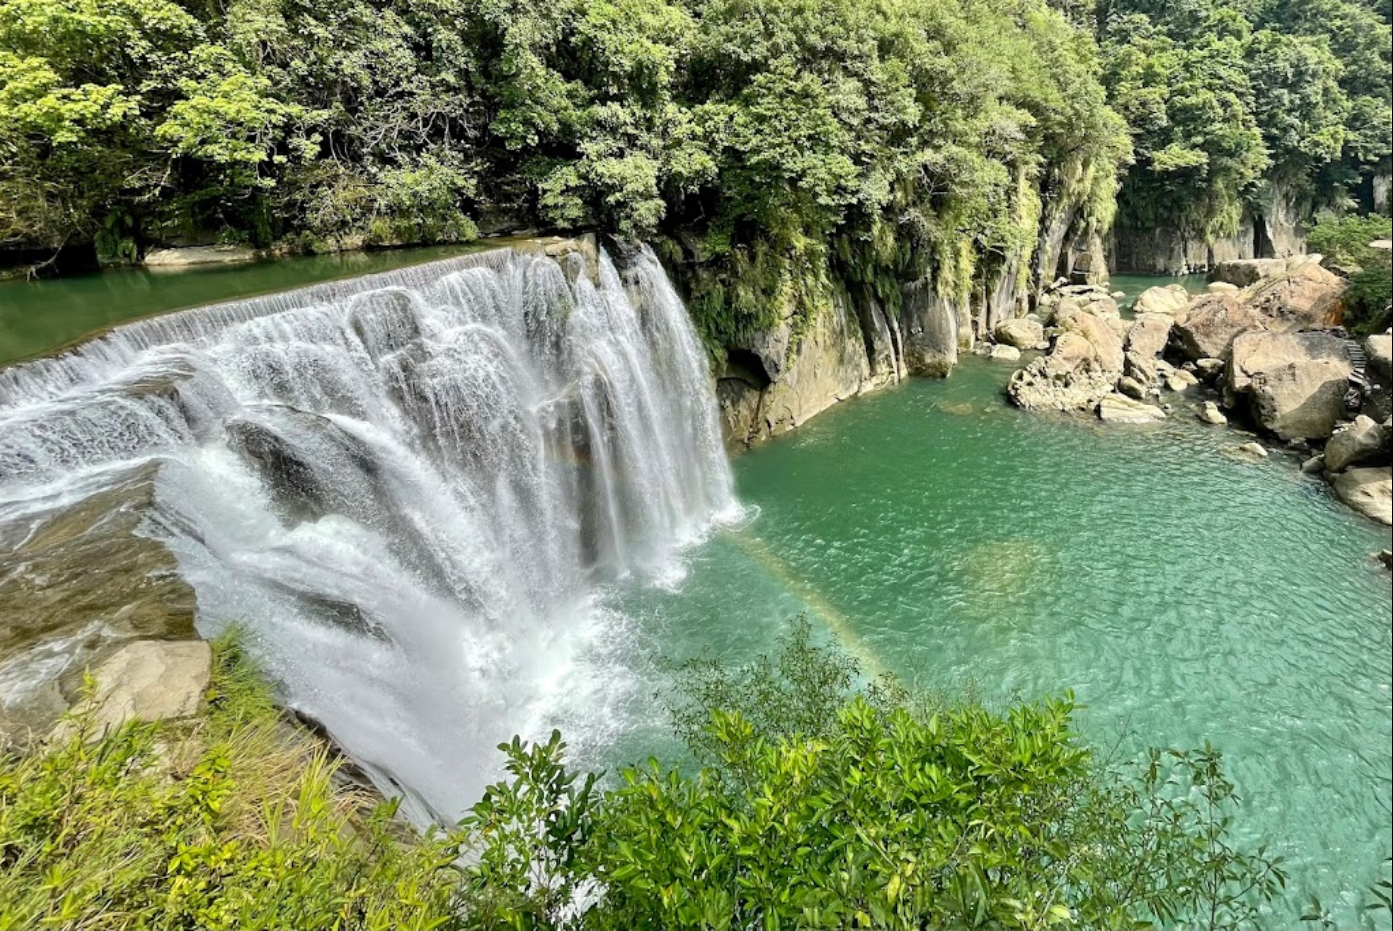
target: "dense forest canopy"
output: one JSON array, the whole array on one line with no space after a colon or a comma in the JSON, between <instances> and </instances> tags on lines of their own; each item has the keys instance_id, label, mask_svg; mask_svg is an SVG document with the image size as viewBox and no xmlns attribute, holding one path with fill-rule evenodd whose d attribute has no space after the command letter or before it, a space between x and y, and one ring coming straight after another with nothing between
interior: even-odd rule
<instances>
[{"instance_id":1,"label":"dense forest canopy","mask_svg":"<svg viewBox=\"0 0 1393 931\"><path fill-rule=\"evenodd\" d=\"M1344 211L1373 208L1371 182L1389 174L1393 111L1390 99L1390 4L1355 0L1103 0L1095 10L1074 12L1075 21L1095 29L1102 51L1110 102L1129 123L1136 155L1119 198L1123 221L1134 226L1165 225L1202 238L1233 234L1244 207L1262 203L1279 186L1309 214L1321 209Z\"/></svg>"},{"instance_id":2,"label":"dense forest canopy","mask_svg":"<svg viewBox=\"0 0 1393 931\"><path fill-rule=\"evenodd\" d=\"M864 287L893 304L896 282L931 275L939 292L963 301L985 270L1020 277L1050 203L1067 201L1073 235L1107 228L1119 203L1127 220L1222 234L1270 184L1286 184L1312 205L1349 210L1374 175L1390 170L1389 10L1387 0L1104 0L1097 7L1065 0L567 0L544 4L484 0L0 0L0 251L92 243L110 258L132 258L152 243L221 239L307 250L472 239L483 227L603 228L631 238L664 233L709 267L693 302L707 337L723 343L768 323L781 310L814 311L841 286Z\"/></svg>"}]
</instances>

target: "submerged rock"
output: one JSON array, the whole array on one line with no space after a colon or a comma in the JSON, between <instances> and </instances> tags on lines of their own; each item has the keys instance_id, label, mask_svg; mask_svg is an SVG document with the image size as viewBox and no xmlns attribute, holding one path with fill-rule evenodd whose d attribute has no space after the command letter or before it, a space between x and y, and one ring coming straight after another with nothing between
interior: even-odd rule
<instances>
[{"instance_id":1,"label":"submerged rock","mask_svg":"<svg viewBox=\"0 0 1393 931\"><path fill-rule=\"evenodd\" d=\"M1301 473L1311 475L1318 475L1326 471L1325 460L1324 456L1319 454L1306 459L1301 466Z\"/></svg>"},{"instance_id":2,"label":"submerged rock","mask_svg":"<svg viewBox=\"0 0 1393 931\"><path fill-rule=\"evenodd\" d=\"M1255 458L1266 458L1269 454L1266 448L1256 441L1252 441L1240 445L1235 449L1240 453Z\"/></svg>"},{"instance_id":3,"label":"submerged rock","mask_svg":"<svg viewBox=\"0 0 1393 931\"><path fill-rule=\"evenodd\" d=\"M99 660L117 646L134 638L185 639L194 638L195 595L192 588L179 576L174 554L140 530L156 516L155 467L148 465L111 481L111 486L75 503L55 499L53 508L7 524L0 545L0 672L0 736L12 736L30 729L44 732L67 707L84 663Z\"/></svg>"},{"instance_id":4,"label":"submerged rock","mask_svg":"<svg viewBox=\"0 0 1393 931\"><path fill-rule=\"evenodd\" d=\"M1014 346L1001 344L993 347L990 353L990 358L995 361L1014 363L1021 359L1021 353L1020 349Z\"/></svg>"},{"instance_id":5,"label":"submerged rock","mask_svg":"<svg viewBox=\"0 0 1393 931\"><path fill-rule=\"evenodd\" d=\"M1385 525L1393 525L1393 468L1354 468L1336 476L1332 483L1337 496L1355 510Z\"/></svg>"},{"instance_id":6,"label":"submerged rock","mask_svg":"<svg viewBox=\"0 0 1393 931\"><path fill-rule=\"evenodd\" d=\"M1390 457L1390 430L1367 416L1359 415L1354 422L1334 433L1326 446L1324 456L1327 468L1333 472L1340 472L1353 465L1382 464Z\"/></svg>"}]
</instances>

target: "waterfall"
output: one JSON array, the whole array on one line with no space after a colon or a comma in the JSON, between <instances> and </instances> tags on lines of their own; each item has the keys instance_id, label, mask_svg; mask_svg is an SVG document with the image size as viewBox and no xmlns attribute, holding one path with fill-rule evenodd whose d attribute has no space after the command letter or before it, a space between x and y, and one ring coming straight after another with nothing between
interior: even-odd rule
<instances>
[{"instance_id":1,"label":"waterfall","mask_svg":"<svg viewBox=\"0 0 1393 931\"><path fill-rule=\"evenodd\" d=\"M625 575L662 576L680 548L735 507L706 360L679 298L646 247L620 259L583 247L555 256L519 249L501 249L368 277L175 313L122 327L65 355L0 370L0 524L34 504L79 496L113 477L156 464L157 509L141 527L175 554L181 575L197 592L199 630L208 636L239 622L291 706L322 723L384 787L405 792L415 817L455 817L496 774L498 742L549 726L559 703L606 703L606 688L577 665L592 641L615 635L592 595L601 581Z\"/></svg>"}]
</instances>

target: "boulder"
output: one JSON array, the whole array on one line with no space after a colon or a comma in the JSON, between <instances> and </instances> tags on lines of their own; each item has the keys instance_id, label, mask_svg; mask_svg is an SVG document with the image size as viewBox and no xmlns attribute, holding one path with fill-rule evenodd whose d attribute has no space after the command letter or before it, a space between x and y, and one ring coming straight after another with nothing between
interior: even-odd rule
<instances>
[{"instance_id":1,"label":"boulder","mask_svg":"<svg viewBox=\"0 0 1393 931\"><path fill-rule=\"evenodd\" d=\"M1213 401L1205 401L1197 417L1203 422L1212 425L1224 425L1228 422L1227 418Z\"/></svg>"},{"instance_id":2,"label":"boulder","mask_svg":"<svg viewBox=\"0 0 1393 931\"><path fill-rule=\"evenodd\" d=\"M1117 391L1126 396L1139 401L1145 400L1147 393L1145 385L1133 377L1124 375L1117 383Z\"/></svg>"},{"instance_id":3,"label":"boulder","mask_svg":"<svg viewBox=\"0 0 1393 931\"><path fill-rule=\"evenodd\" d=\"M1119 394L1113 393L1102 398L1097 407L1097 414L1102 421L1113 423L1153 423L1167 418L1165 412L1159 408Z\"/></svg>"},{"instance_id":4,"label":"boulder","mask_svg":"<svg viewBox=\"0 0 1393 931\"><path fill-rule=\"evenodd\" d=\"M1206 291L1209 293L1216 293L1235 292L1241 289L1238 286L1227 282L1217 281L1207 285Z\"/></svg>"},{"instance_id":5,"label":"boulder","mask_svg":"<svg viewBox=\"0 0 1393 931\"><path fill-rule=\"evenodd\" d=\"M1323 438L1329 436L1345 411L1345 399L1352 367L1344 341L1329 333L1284 333L1256 332L1241 334L1234 342L1227 380L1228 393L1236 402L1247 395L1252 416L1261 426L1287 440Z\"/></svg>"},{"instance_id":6,"label":"boulder","mask_svg":"<svg viewBox=\"0 0 1393 931\"><path fill-rule=\"evenodd\" d=\"M1240 453L1253 458L1265 458L1269 455L1267 449L1259 443L1254 441L1239 445L1236 449Z\"/></svg>"},{"instance_id":7,"label":"boulder","mask_svg":"<svg viewBox=\"0 0 1393 931\"><path fill-rule=\"evenodd\" d=\"M1103 396L1109 393L1123 372L1122 338L1113 324L1123 322L1115 316L1116 304L1104 295L1095 301L1093 293L1084 294L1082 289L1069 288L1052 315L1057 334L1048 354L1014 373L1008 385L1008 394L1014 403L1026 409L1050 409L1070 411L1093 410Z\"/></svg>"},{"instance_id":8,"label":"boulder","mask_svg":"<svg viewBox=\"0 0 1393 931\"><path fill-rule=\"evenodd\" d=\"M1159 358L1166 346L1175 320L1171 315L1151 312L1137 314L1124 339L1124 348L1126 352L1154 358Z\"/></svg>"},{"instance_id":9,"label":"boulder","mask_svg":"<svg viewBox=\"0 0 1393 931\"><path fill-rule=\"evenodd\" d=\"M1393 525L1393 469L1384 468L1354 468L1337 475L1333 481L1333 487L1338 497L1355 510L1385 525Z\"/></svg>"},{"instance_id":10,"label":"boulder","mask_svg":"<svg viewBox=\"0 0 1393 931\"><path fill-rule=\"evenodd\" d=\"M1211 284L1227 285L1232 288L1244 288L1252 285L1261 280L1284 274L1287 270L1289 259L1259 258L1257 259L1236 259L1217 263L1211 270L1208 277Z\"/></svg>"},{"instance_id":11,"label":"boulder","mask_svg":"<svg viewBox=\"0 0 1393 931\"><path fill-rule=\"evenodd\" d=\"M999 344L993 347L990 353L990 358L994 361L1008 362L1012 363L1017 362L1021 359L1021 353L1020 349L1010 345Z\"/></svg>"},{"instance_id":12,"label":"boulder","mask_svg":"<svg viewBox=\"0 0 1393 931\"><path fill-rule=\"evenodd\" d=\"M203 246L176 247L153 249L145 255L144 264L150 268L170 269L201 265L238 263L252 261L258 257L256 251L248 247L232 245L207 245Z\"/></svg>"},{"instance_id":13,"label":"boulder","mask_svg":"<svg viewBox=\"0 0 1393 931\"><path fill-rule=\"evenodd\" d=\"M996 327L994 334L996 342L1020 349L1032 349L1044 340L1044 327L1038 320L1027 318L1017 318L1005 321Z\"/></svg>"},{"instance_id":14,"label":"boulder","mask_svg":"<svg viewBox=\"0 0 1393 931\"><path fill-rule=\"evenodd\" d=\"M1177 320L1176 332L1180 346L1187 358L1194 360L1205 358L1225 359L1236 337L1249 330L1267 329L1268 321L1236 293L1202 295L1192 304L1182 320Z\"/></svg>"},{"instance_id":15,"label":"boulder","mask_svg":"<svg viewBox=\"0 0 1393 931\"><path fill-rule=\"evenodd\" d=\"M190 716L198 710L211 677L211 651L207 643L199 640L179 641L142 640L126 644L92 672L99 686L90 706L98 729L118 727L127 720L156 721Z\"/></svg>"},{"instance_id":16,"label":"boulder","mask_svg":"<svg viewBox=\"0 0 1393 931\"><path fill-rule=\"evenodd\" d=\"M1325 457L1322 455L1315 455L1305 460L1301 466L1301 472L1310 475L1317 475L1326 471L1325 464Z\"/></svg>"},{"instance_id":17,"label":"boulder","mask_svg":"<svg viewBox=\"0 0 1393 931\"><path fill-rule=\"evenodd\" d=\"M1174 284L1161 287L1152 287L1145 290L1133 302L1133 312L1139 315L1145 313L1157 313L1174 316L1184 310L1189 305L1190 297L1183 285Z\"/></svg>"},{"instance_id":18,"label":"boulder","mask_svg":"<svg viewBox=\"0 0 1393 931\"><path fill-rule=\"evenodd\" d=\"M1343 297L1349 282L1313 261L1304 261L1279 276L1263 280L1242 295L1245 302L1264 319L1272 329L1290 329L1339 325L1343 314Z\"/></svg>"},{"instance_id":19,"label":"boulder","mask_svg":"<svg viewBox=\"0 0 1393 931\"><path fill-rule=\"evenodd\" d=\"M1360 414L1353 423L1335 432L1326 445L1324 456L1327 470L1338 473L1354 465L1385 464L1389 458L1390 448L1390 430L1367 416Z\"/></svg>"},{"instance_id":20,"label":"boulder","mask_svg":"<svg viewBox=\"0 0 1393 931\"><path fill-rule=\"evenodd\" d=\"M1198 384L1198 379L1188 371L1181 369L1176 371L1168 377L1165 382L1168 389L1173 392L1182 392L1194 387Z\"/></svg>"},{"instance_id":21,"label":"boulder","mask_svg":"<svg viewBox=\"0 0 1393 931\"><path fill-rule=\"evenodd\" d=\"M1393 570L1393 551L1387 550L1383 550L1376 553L1375 557L1383 564L1386 569Z\"/></svg>"}]
</instances>

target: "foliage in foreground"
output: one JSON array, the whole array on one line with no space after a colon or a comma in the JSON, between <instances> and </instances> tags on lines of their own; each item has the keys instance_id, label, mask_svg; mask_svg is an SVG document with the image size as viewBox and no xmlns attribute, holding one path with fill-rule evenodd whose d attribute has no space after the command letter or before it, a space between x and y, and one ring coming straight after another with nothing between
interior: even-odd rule
<instances>
[{"instance_id":1,"label":"foliage in foreground","mask_svg":"<svg viewBox=\"0 0 1393 931\"><path fill-rule=\"evenodd\" d=\"M72 734L34 755L0 760L0 929L290 929L425 929L452 922L457 879L454 848L441 836L412 837L393 821L394 805L372 805L357 792L335 786L335 767L319 742L284 725L268 691L231 641L217 644L209 711L191 723L154 725L133 723L100 737L92 732L91 716L74 718Z\"/></svg>"},{"instance_id":2,"label":"foliage in foreground","mask_svg":"<svg viewBox=\"0 0 1393 931\"><path fill-rule=\"evenodd\" d=\"M775 656L738 671L702 662L685 667L684 700L674 709L679 731L704 765L695 775L650 763L623 771L620 786L601 795L566 769L559 734L543 745L504 745L514 781L493 786L465 824L481 847L479 862L466 871L475 921L486 927L513 928L1138 928L1153 920L1163 927L1253 928L1262 904L1280 893L1285 880L1277 860L1236 848L1230 832L1234 794L1216 750L1153 751L1138 765L1113 767L1077 736L1069 697L995 711L976 703L938 701L889 686L862 688L853 660L813 644L802 623Z\"/></svg>"},{"instance_id":3,"label":"foliage in foreground","mask_svg":"<svg viewBox=\"0 0 1393 931\"><path fill-rule=\"evenodd\" d=\"M1279 862L1237 847L1230 834L1234 796L1217 751L1154 751L1131 765L1113 765L1076 735L1070 698L991 709L978 702L909 692L893 683L866 684L850 657L815 644L801 620L775 653L736 670L702 660L681 667L669 710L699 769L665 769L655 761L625 770L610 788L568 769L559 733L544 744L504 744L511 779L490 788L457 833L414 835L392 818L394 810L337 787L323 745L279 719L268 691L231 641L219 644L209 711L190 723L128 726L99 737L79 715L73 735L34 755L0 759L0 929L451 928L466 931L614 931L636 929L1010 929L1257 928L1260 908L1284 887ZM1316 902L1312 919L1333 928ZM1386 882L1374 895L1387 907Z\"/></svg>"}]
</instances>

